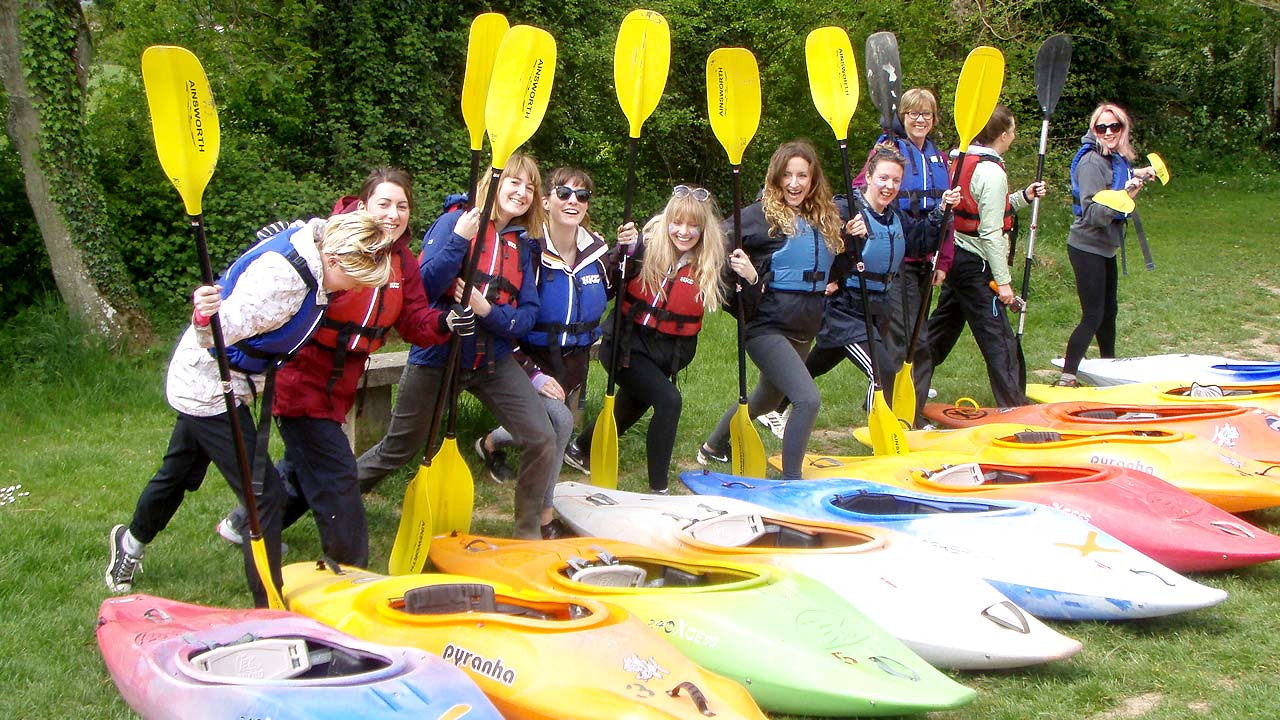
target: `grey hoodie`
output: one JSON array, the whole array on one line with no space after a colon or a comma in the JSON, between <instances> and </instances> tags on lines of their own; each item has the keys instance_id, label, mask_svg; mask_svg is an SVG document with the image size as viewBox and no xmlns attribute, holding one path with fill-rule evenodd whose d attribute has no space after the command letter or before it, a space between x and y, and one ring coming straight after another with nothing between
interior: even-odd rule
<instances>
[{"instance_id":1,"label":"grey hoodie","mask_svg":"<svg viewBox=\"0 0 1280 720\"><path fill-rule=\"evenodd\" d=\"M1091 129L1082 138L1082 142L1093 143L1094 149L1083 156L1077 166L1076 173L1080 194L1082 216L1076 218L1070 227L1067 244L1078 249L1108 258L1115 257L1125 238L1127 219L1117 219L1118 212L1092 201L1092 196L1102 190L1111 188L1112 174L1110 157L1102 154L1100 146Z\"/></svg>"}]
</instances>

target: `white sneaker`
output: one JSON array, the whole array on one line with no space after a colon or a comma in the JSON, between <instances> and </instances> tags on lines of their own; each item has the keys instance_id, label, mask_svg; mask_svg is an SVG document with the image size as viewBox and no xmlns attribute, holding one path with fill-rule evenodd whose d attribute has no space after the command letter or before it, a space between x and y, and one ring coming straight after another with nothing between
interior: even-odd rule
<instances>
[{"instance_id":1,"label":"white sneaker","mask_svg":"<svg viewBox=\"0 0 1280 720\"><path fill-rule=\"evenodd\" d=\"M237 510L230 513L219 521L216 527L216 532L218 536L230 543L236 545L243 545L243 537L236 528L232 520L232 516L238 512L242 512L239 507ZM287 543L281 542L281 555L288 554L289 547Z\"/></svg>"},{"instance_id":2,"label":"white sneaker","mask_svg":"<svg viewBox=\"0 0 1280 720\"><path fill-rule=\"evenodd\" d=\"M771 411L763 415L756 417L756 420L769 429L779 439L783 438L790 411L790 406L782 414L775 411Z\"/></svg>"},{"instance_id":3,"label":"white sneaker","mask_svg":"<svg viewBox=\"0 0 1280 720\"><path fill-rule=\"evenodd\" d=\"M934 399L938 397L938 393L936 389L930 387L926 394L929 399Z\"/></svg>"}]
</instances>

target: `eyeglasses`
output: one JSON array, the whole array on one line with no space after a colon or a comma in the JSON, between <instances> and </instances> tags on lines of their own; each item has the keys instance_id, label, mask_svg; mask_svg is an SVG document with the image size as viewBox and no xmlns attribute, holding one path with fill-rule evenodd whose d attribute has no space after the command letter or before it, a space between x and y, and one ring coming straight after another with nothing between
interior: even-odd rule
<instances>
[{"instance_id":1,"label":"eyeglasses","mask_svg":"<svg viewBox=\"0 0 1280 720\"><path fill-rule=\"evenodd\" d=\"M591 190L583 188L576 189L562 185L554 188L554 192L557 198L563 201L568 200L571 195L576 197L579 202L588 202L591 198L593 194Z\"/></svg>"},{"instance_id":2,"label":"eyeglasses","mask_svg":"<svg viewBox=\"0 0 1280 720\"><path fill-rule=\"evenodd\" d=\"M934 116L934 113L929 111L908 111L904 114L911 120L932 120Z\"/></svg>"},{"instance_id":3,"label":"eyeglasses","mask_svg":"<svg viewBox=\"0 0 1280 720\"><path fill-rule=\"evenodd\" d=\"M672 197L681 198L691 195L699 202L705 202L709 200L711 196L709 190L700 187L692 188L683 184L673 187Z\"/></svg>"},{"instance_id":4,"label":"eyeglasses","mask_svg":"<svg viewBox=\"0 0 1280 720\"><path fill-rule=\"evenodd\" d=\"M1109 132L1120 133L1124 128L1124 124L1120 122L1113 122L1111 123L1101 123L1094 125L1094 130L1097 135L1103 135Z\"/></svg>"}]
</instances>

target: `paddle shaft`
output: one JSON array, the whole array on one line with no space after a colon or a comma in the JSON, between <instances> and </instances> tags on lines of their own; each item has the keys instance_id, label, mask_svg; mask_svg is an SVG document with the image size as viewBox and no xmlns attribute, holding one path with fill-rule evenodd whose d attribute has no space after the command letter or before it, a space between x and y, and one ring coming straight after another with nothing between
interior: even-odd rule
<instances>
[{"instance_id":1,"label":"paddle shaft","mask_svg":"<svg viewBox=\"0 0 1280 720\"><path fill-rule=\"evenodd\" d=\"M745 341L745 309L739 277L735 282L735 302L737 309L737 350L738 372L739 404L746 404L746 364ZM741 165L733 165L732 170L734 201L733 211L734 221L734 250L742 250L741 227Z\"/></svg>"},{"instance_id":2,"label":"paddle shaft","mask_svg":"<svg viewBox=\"0 0 1280 720\"><path fill-rule=\"evenodd\" d=\"M626 288L626 271L629 252L619 249L619 266L615 298L613 330L612 334L614 350L610 357L607 374L607 395L614 396L616 391L616 374L623 323L622 301ZM632 222L632 217L635 175L635 162L638 149L638 137L629 137L627 176L624 195L624 204L623 225Z\"/></svg>"},{"instance_id":3,"label":"paddle shaft","mask_svg":"<svg viewBox=\"0 0 1280 720\"><path fill-rule=\"evenodd\" d=\"M1021 296L1024 302L1029 301L1029 286L1034 253L1035 242L1038 229L1038 221L1040 205L1040 196L1036 195L1032 204L1031 226L1029 231L1021 290ZM1036 182L1042 181L1047 144L1049 124L1049 115L1046 113L1043 119L1037 164ZM1026 312L1024 308L1020 314L1016 336L1017 341L1020 347L1025 325Z\"/></svg>"},{"instance_id":4,"label":"paddle shaft","mask_svg":"<svg viewBox=\"0 0 1280 720\"><path fill-rule=\"evenodd\" d=\"M863 312L865 329L867 336L868 359L871 370L870 384L877 392L880 387L878 364L875 355L875 347L868 292L866 285L862 250L856 238L850 237L850 243L854 251L855 267L859 281L861 306ZM853 187L847 140L839 140L845 185L849 204L850 216L855 212L862 212L865 206L856 196ZM864 242L870 238L869 227L868 233L864 238Z\"/></svg>"}]
</instances>

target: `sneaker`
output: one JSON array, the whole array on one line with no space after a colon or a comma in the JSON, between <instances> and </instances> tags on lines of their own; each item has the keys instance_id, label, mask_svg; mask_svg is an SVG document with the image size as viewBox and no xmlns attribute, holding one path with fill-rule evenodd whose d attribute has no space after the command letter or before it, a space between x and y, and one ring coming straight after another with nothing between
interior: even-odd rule
<instances>
[{"instance_id":1,"label":"sneaker","mask_svg":"<svg viewBox=\"0 0 1280 720\"><path fill-rule=\"evenodd\" d=\"M938 397L938 393L936 389L930 387L926 394L929 399L934 399Z\"/></svg>"},{"instance_id":2,"label":"sneaker","mask_svg":"<svg viewBox=\"0 0 1280 720\"><path fill-rule=\"evenodd\" d=\"M215 528L216 534L227 542L238 546L243 544L243 537L237 528L237 520L246 512L241 505L236 508L219 521ZM287 543L281 542L281 554L287 554L289 550Z\"/></svg>"},{"instance_id":3,"label":"sneaker","mask_svg":"<svg viewBox=\"0 0 1280 720\"><path fill-rule=\"evenodd\" d=\"M785 411L781 413L775 411L771 411L763 415L756 417L756 420L769 429L777 438L782 439L784 435L787 422L789 418L790 407Z\"/></svg>"},{"instance_id":4,"label":"sneaker","mask_svg":"<svg viewBox=\"0 0 1280 720\"><path fill-rule=\"evenodd\" d=\"M124 548L123 542L127 527L121 524L116 524L112 529L109 536L110 550L110 562L105 574L106 585L111 592L119 594L131 592L135 573L141 571L142 555L130 555Z\"/></svg>"},{"instance_id":5,"label":"sneaker","mask_svg":"<svg viewBox=\"0 0 1280 720\"><path fill-rule=\"evenodd\" d=\"M590 456L577 446L576 441L571 441L564 451L563 462L573 468L586 475L590 476Z\"/></svg>"},{"instance_id":6,"label":"sneaker","mask_svg":"<svg viewBox=\"0 0 1280 720\"><path fill-rule=\"evenodd\" d=\"M559 519L555 518L540 527L540 532L542 539L549 540L559 539L574 536L574 534L568 526Z\"/></svg>"},{"instance_id":7,"label":"sneaker","mask_svg":"<svg viewBox=\"0 0 1280 720\"><path fill-rule=\"evenodd\" d=\"M506 462L506 451L500 448L490 451L485 448L484 440L489 436L486 434L477 439L474 447L477 453L484 462L484 466L490 478L497 484L503 484L514 479L514 474Z\"/></svg>"},{"instance_id":8,"label":"sneaker","mask_svg":"<svg viewBox=\"0 0 1280 720\"><path fill-rule=\"evenodd\" d=\"M669 487L665 487L660 489L655 489L651 488L649 491L650 494L663 496L667 496L670 494Z\"/></svg>"},{"instance_id":9,"label":"sneaker","mask_svg":"<svg viewBox=\"0 0 1280 720\"><path fill-rule=\"evenodd\" d=\"M713 462L725 464L729 463L730 459L727 451L716 451L704 442L700 447L697 453L697 459L698 464L706 466Z\"/></svg>"},{"instance_id":10,"label":"sneaker","mask_svg":"<svg viewBox=\"0 0 1280 720\"><path fill-rule=\"evenodd\" d=\"M1080 386L1078 380L1074 377L1064 377L1059 378L1057 382L1054 383L1055 387L1077 388Z\"/></svg>"}]
</instances>

